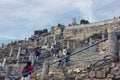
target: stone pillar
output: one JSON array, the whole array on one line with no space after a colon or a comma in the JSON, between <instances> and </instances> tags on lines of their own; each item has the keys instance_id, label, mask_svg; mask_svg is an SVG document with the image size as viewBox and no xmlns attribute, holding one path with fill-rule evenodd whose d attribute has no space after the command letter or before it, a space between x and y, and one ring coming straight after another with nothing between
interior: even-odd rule
<instances>
[{"instance_id":1,"label":"stone pillar","mask_svg":"<svg viewBox=\"0 0 120 80\"><path fill-rule=\"evenodd\" d=\"M44 43L46 46L47 41L47 37L45 37Z\"/></svg>"},{"instance_id":2,"label":"stone pillar","mask_svg":"<svg viewBox=\"0 0 120 80\"><path fill-rule=\"evenodd\" d=\"M32 59L32 54L30 54L29 57L29 61L33 60Z\"/></svg>"},{"instance_id":3,"label":"stone pillar","mask_svg":"<svg viewBox=\"0 0 120 80\"><path fill-rule=\"evenodd\" d=\"M92 43L92 38L89 38L89 45L93 44ZM92 47L90 48L88 49L91 50L94 48Z\"/></svg>"},{"instance_id":4,"label":"stone pillar","mask_svg":"<svg viewBox=\"0 0 120 80\"><path fill-rule=\"evenodd\" d=\"M37 40L34 40L34 44L37 48L37 42L38 44Z\"/></svg>"},{"instance_id":5,"label":"stone pillar","mask_svg":"<svg viewBox=\"0 0 120 80\"><path fill-rule=\"evenodd\" d=\"M27 39L26 37L24 41L25 41L26 43Z\"/></svg>"},{"instance_id":6,"label":"stone pillar","mask_svg":"<svg viewBox=\"0 0 120 80\"><path fill-rule=\"evenodd\" d=\"M19 47L18 52L16 59L18 59L21 51L21 47Z\"/></svg>"},{"instance_id":7,"label":"stone pillar","mask_svg":"<svg viewBox=\"0 0 120 80\"><path fill-rule=\"evenodd\" d=\"M113 56L115 62L117 62L119 59L119 49L117 37L117 32L114 32L116 31L112 29L108 29L108 38L109 50L109 54Z\"/></svg>"},{"instance_id":8,"label":"stone pillar","mask_svg":"<svg viewBox=\"0 0 120 80\"><path fill-rule=\"evenodd\" d=\"M10 57L11 57L13 52L13 48L11 46L11 50L9 56Z\"/></svg>"},{"instance_id":9,"label":"stone pillar","mask_svg":"<svg viewBox=\"0 0 120 80\"><path fill-rule=\"evenodd\" d=\"M71 48L70 47L70 43L71 42L67 41L67 49Z\"/></svg>"},{"instance_id":10,"label":"stone pillar","mask_svg":"<svg viewBox=\"0 0 120 80\"><path fill-rule=\"evenodd\" d=\"M92 43L92 38L89 38L89 45L93 44Z\"/></svg>"},{"instance_id":11,"label":"stone pillar","mask_svg":"<svg viewBox=\"0 0 120 80\"><path fill-rule=\"evenodd\" d=\"M4 43L2 43L2 47L4 47Z\"/></svg>"},{"instance_id":12,"label":"stone pillar","mask_svg":"<svg viewBox=\"0 0 120 80\"><path fill-rule=\"evenodd\" d=\"M77 23L76 22L76 18L72 18L72 25L76 25Z\"/></svg>"},{"instance_id":13,"label":"stone pillar","mask_svg":"<svg viewBox=\"0 0 120 80\"><path fill-rule=\"evenodd\" d=\"M107 29L105 29L102 34L102 40L105 40L103 39L107 38L108 32L107 34Z\"/></svg>"},{"instance_id":14,"label":"stone pillar","mask_svg":"<svg viewBox=\"0 0 120 80\"><path fill-rule=\"evenodd\" d=\"M73 43L73 49L77 48L76 47L76 45L74 41Z\"/></svg>"},{"instance_id":15,"label":"stone pillar","mask_svg":"<svg viewBox=\"0 0 120 80\"><path fill-rule=\"evenodd\" d=\"M16 65L17 67L20 62L20 58L17 58L17 62Z\"/></svg>"},{"instance_id":16,"label":"stone pillar","mask_svg":"<svg viewBox=\"0 0 120 80\"><path fill-rule=\"evenodd\" d=\"M17 40L17 45L19 45L19 40Z\"/></svg>"},{"instance_id":17,"label":"stone pillar","mask_svg":"<svg viewBox=\"0 0 120 80\"><path fill-rule=\"evenodd\" d=\"M6 61L6 58L3 59L2 67L4 67L6 63L7 59Z\"/></svg>"},{"instance_id":18,"label":"stone pillar","mask_svg":"<svg viewBox=\"0 0 120 80\"><path fill-rule=\"evenodd\" d=\"M34 55L30 55L29 57L29 61L33 62L32 63L32 67L34 64L34 60L35 62L34 57Z\"/></svg>"},{"instance_id":19,"label":"stone pillar","mask_svg":"<svg viewBox=\"0 0 120 80\"><path fill-rule=\"evenodd\" d=\"M49 67L50 62L49 61L45 61L43 64L42 71L42 79L45 80L48 78L49 69L50 65Z\"/></svg>"}]
</instances>

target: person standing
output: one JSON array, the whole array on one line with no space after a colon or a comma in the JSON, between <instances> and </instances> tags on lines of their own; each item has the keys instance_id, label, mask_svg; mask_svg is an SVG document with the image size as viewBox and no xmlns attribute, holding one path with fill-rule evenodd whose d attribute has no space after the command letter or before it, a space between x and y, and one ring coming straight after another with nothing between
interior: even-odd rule
<instances>
[{"instance_id":1,"label":"person standing","mask_svg":"<svg viewBox=\"0 0 120 80\"><path fill-rule=\"evenodd\" d=\"M37 47L35 53L35 62L38 63L40 58L41 51L39 47Z\"/></svg>"},{"instance_id":2,"label":"person standing","mask_svg":"<svg viewBox=\"0 0 120 80\"><path fill-rule=\"evenodd\" d=\"M69 58L67 53L69 52L65 49L63 49L63 58L64 56L63 62L64 66L67 66L69 63Z\"/></svg>"}]
</instances>

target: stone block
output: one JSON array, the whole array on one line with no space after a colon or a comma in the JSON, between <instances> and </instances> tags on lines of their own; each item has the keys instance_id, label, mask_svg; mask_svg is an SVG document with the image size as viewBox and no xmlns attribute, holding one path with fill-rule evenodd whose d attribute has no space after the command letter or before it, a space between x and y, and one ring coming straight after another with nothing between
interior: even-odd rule
<instances>
[{"instance_id":1,"label":"stone block","mask_svg":"<svg viewBox=\"0 0 120 80\"><path fill-rule=\"evenodd\" d=\"M65 79L65 77L63 73L61 72L58 74L58 78L61 79Z\"/></svg>"},{"instance_id":2,"label":"stone block","mask_svg":"<svg viewBox=\"0 0 120 80\"><path fill-rule=\"evenodd\" d=\"M96 71L96 78L106 78L106 71Z\"/></svg>"},{"instance_id":3,"label":"stone block","mask_svg":"<svg viewBox=\"0 0 120 80\"><path fill-rule=\"evenodd\" d=\"M113 78L115 76L113 74L109 74L108 73L107 78Z\"/></svg>"},{"instance_id":4,"label":"stone block","mask_svg":"<svg viewBox=\"0 0 120 80\"><path fill-rule=\"evenodd\" d=\"M81 67L80 68L81 71L86 71L87 69L87 67L83 66Z\"/></svg>"},{"instance_id":5,"label":"stone block","mask_svg":"<svg viewBox=\"0 0 120 80\"><path fill-rule=\"evenodd\" d=\"M118 65L117 67L115 67L111 69L111 73L115 75L120 75L120 69Z\"/></svg>"},{"instance_id":6,"label":"stone block","mask_svg":"<svg viewBox=\"0 0 120 80\"><path fill-rule=\"evenodd\" d=\"M80 79L81 80L87 78L85 77L89 77L85 74L78 74L75 76L75 80L79 80Z\"/></svg>"},{"instance_id":7,"label":"stone block","mask_svg":"<svg viewBox=\"0 0 120 80\"><path fill-rule=\"evenodd\" d=\"M91 71L89 74L89 75L90 78L94 78L96 73L94 72L96 71Z\"/></svg>"},{"instance_id":8,"label":"stone block","mask_svg":"<svg viewBox=\"0 0 120 80\"><path fill-rule=\"evenodd\" d=\"M106 73L109 74L110 72L110 67L106 67L108 68L105 68Z\"/></svg>"},{"instance_id":9,"label":"stone block","mask_svg":"<svg viewBox=\"0 0 120 80\"><path fill-rule=\"evenodd\" d=\"M111 67L116 67L116 63L113 62L111 65Z\"/></svg>"},{"instance_id":10,"label":"stone block","mask_svg":"<svg viewBox=\"0 0 120 80\"><path fill-rule=\"evenodd\" d=\"M72 69L68 69L68 74L70 74L74 71Z\"/></svg>"},{"instance_id":11,"label":"stone block","mask_svg":"<svg viewBox=\"0 0 120 80\"><path fill-rule=\"evenodd\" d=\"M88 78L88 75L85 73L81 74L76 74L75 76L75 80L83 79Z\"/></svg>"},{"instance_id":12,"label":"stone block","mask_svg":"<svg viewBox=\"0 0 120 80\"><path fill-rule=\"evenodd\" d=\"M50 72L49 70L49 75L54 75L55 73L52 69Z\"/></svg>"},{"instance_id":13,"label":"stone block","mask_svg":"<svg viewBox=\"0 0 120 80\"><path fill-rule=\"evenodd\" d=\"M75 77L75 80L77 80L81 79L81 77L78 73Z\"/></svg>"},{"instance_id":14,"label":"stone block","mask_svg":"<svg viewBox=\"0 0 120 80\"><path fill-rule=\"evenodd\" d=\"M73 70L78 73L81 72L80 68L76 68L76 69Z\"/></svg>"}]
</instances>

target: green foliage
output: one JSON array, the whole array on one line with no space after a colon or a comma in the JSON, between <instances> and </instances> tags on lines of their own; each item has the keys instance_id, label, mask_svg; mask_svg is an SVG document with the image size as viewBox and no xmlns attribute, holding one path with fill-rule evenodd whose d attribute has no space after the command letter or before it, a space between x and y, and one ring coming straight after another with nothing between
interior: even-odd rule
<instances>
[{"instance_id":1,"label":"green foliage","mask_svg":"<svg viewBox=\"0 0 120 80\"><path fill-rule=\"evenodd\" d=\"M80 22L80 24L89 24L89 21L84 19L83 18Z\"/></svg>"}]
</instances>

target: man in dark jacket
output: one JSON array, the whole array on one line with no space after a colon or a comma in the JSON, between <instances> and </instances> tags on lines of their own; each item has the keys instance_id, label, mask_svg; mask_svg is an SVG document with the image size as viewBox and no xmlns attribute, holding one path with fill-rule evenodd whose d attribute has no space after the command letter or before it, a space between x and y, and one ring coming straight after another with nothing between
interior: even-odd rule
<instances>
[{"instance_id":1,"label":"man in dark jacket","mask_svg":"<svg viewBox=\"0 0 120 80\"><path fill-rule=\"evenodd\" d=\"M39 63L38 62L40 57L41 52L40 48L36 48L35 55L35 62Z\"/></svg>"}]
</instances>

